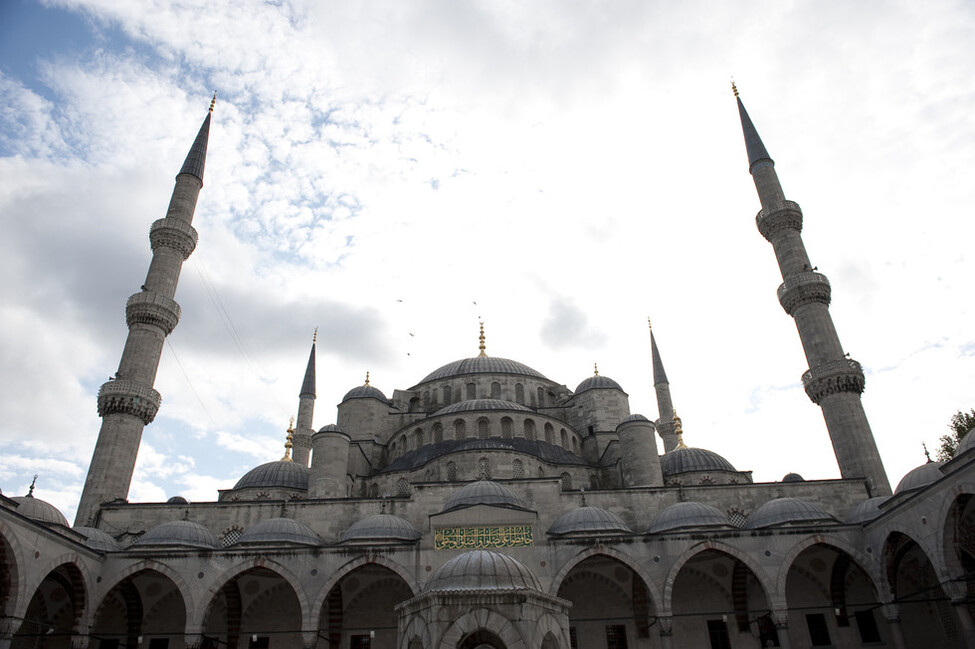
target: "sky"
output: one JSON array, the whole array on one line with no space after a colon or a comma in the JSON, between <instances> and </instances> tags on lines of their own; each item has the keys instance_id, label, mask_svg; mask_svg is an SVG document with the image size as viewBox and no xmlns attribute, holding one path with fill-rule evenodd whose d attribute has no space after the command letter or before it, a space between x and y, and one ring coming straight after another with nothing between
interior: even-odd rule
<instances>
[{"instance_id":1,"label":"sky","mask_svg":"<svg viewBox=\"0 0 975 649\"><path fill-rule=\"evenodd\" d=\"M776 301L779 274L771 247L754 227L759 203L750 177L730 80L734 78L789 197L804 208L803 238L812 261L833 283L832 315L844 347L866 370L864 405L892 484L924 460L922 441L934 451L954 412L975 407L975 337L972 320L975 182L975 5L961 1L656 2L632 1L211 1L6 0L0 4L0 338L0 490L22 496L37 473L36 494L73 518L100 423L94 403L99 385L115 372L126 334L123 304L142 284L149 262L148 227L166 211L173 180L217 91L205 177L194 221L201 242L184 266L176 296L184 316L165 346L156 383L164 405L145 431L129 500L154 503L175 495L206 502L254 466L281 458L288 420L294 414L313 331L318 327L316 428L335 422L335 404L366 377L389 397L447 362L477 355L478 320L485 322L488 354L521 361L571 389L598 369L628 392L631 410L656 419L646 318L650 317L689 445L712 449L763 482L797 471L809 480L840 477L820 410L805 397L800 378L807 367L794 324Z\"/></svg>"}]
</instances>

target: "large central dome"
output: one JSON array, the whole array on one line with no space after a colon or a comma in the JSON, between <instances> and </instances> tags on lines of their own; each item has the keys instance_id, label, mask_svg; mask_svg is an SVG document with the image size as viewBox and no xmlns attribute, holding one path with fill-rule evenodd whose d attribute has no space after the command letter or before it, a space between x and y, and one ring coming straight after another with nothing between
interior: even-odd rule
<instances>
[{"instance_id":1,"label":"large central dome","mask_svg":"<svg viewBox=\"0 0 975 649\"><path fill-rule=\"evenodd\" d=\"M548 380L543 374L519 362L503 358L486 356L476 357L458 360L447 364L434 371L421 380L420 384L431 381L472 374L510 374L521 375Z\"/></svg>"}]
</instances>

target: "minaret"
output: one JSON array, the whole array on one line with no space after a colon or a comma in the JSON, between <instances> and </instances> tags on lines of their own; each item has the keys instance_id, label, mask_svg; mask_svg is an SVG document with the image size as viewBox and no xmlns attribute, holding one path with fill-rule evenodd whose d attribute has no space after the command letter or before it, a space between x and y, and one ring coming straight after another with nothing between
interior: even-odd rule
<instances>
[{"instance_id":1,"label":"minaret","mask_svg":"<svg viewBox=\"0 0 975 649\"><path fill-rule=\"evenodd\" d=\"M294 435L293 461L305 467L309 466L309 459L312 443L311 437L315 432L312 426L314 407L316 396L316 369L315 365L317 334L317 327L313 336L313 341L299 397L299 403L297 419L297 428Z\"/></svg>"},{"instance_id":2,"label":"minaret","mask_svg":"<svg viewBox=\"0 0 975 649\"><path fill-rule=\"evenodd\" d=\"M656 427L659 434L664 443L664 454L668 453L678 447L678 440L674 428L674 420L675 414L673 408L668 380L659 353L649 318L648 323L650 329L652 364L655 390L659 417Z\"/></svg>"},{"instance_id":3,"label":"minaret","mask_svg":"<svg viewBox=\"0 0 975 649\"><path fill-rule=\"evenodd\" d=\"M779 301L786 313L794 317L809 367L802 377L806 393L812 401L821 407L842 477L866 479L871 496L891 495L890 485L860 399L866 381L861 366L844 353L829 312L831 288L827 278L812 267L801 239L802 213L797 203L786 200L774 168L774 164L753 125L733 85L744 136L749 165L762 207L755 218L759 231L772 245L783 279L778 291Z\"/></svg>"},{"instance_id":4,"label":"minaret","mask_svg":"<svg viewBox=\"0 0 975 649\"><path fill-rule=\"evenodd\" d=\"M215 96L205 119L178 175L166 216L151 225L149 235L152 259L141 291L131 295L126 304L126 319L129 331L117 372L98 391L97 406L102 422L74 525L92 525L101 504L127 497L144 426L153 421L161 402L161 396L153 387L165 338L178 324L181 309L173 299L183 262L189 257L197 244L198 234L191 224L203 179L209 131Z\"/></svg>"}]
</instances>

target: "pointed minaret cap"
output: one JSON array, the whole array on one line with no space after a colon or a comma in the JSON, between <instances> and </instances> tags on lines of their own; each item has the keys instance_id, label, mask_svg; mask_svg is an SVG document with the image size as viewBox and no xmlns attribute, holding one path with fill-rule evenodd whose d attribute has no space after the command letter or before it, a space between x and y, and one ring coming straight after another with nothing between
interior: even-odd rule
<instances>
[{"instance_id":1,"label":"pointed minaret cap","mask_svg":"<svg viewBox=\"0 0 975 649\"><path fill-rule=\"evenodd\" d=\"M199 179L202 183L203 179L211 117L216 97L216 92L214 95L208 113L188 154L179 173L180 175L185 174L191 175Z\"/></svg>"},{"instance_id":2,"label":"pointed minaret cap","mask_svg":"<svg viewBox=\"0 0 975 649\"><path fill-rule=\"evenodd\" d=\"M669 383L657 347L652 329L652 325L648 317L648 325L650 328L652 361L654 384L665 383Z\"/></svg>"},{"instance_id":3,"label":"pointed minaret cap","mask_svg":"<svg viewBox=\"0 0 975 649\"><path fill-rule=\"evenodd\" d=\"M313 341L299 397L307 397L316 398L316 368L315 363L317 336L317 326L313 337Z\"/></svg>"},{"instance_id":4,"label":"pointed minaret cap","mask_svg":"<svg viewBox=\"0 0 975 649\"><path fill-rule=\"evenodd\" d=\"M755 128L738 94L738 90L732 81L732 88L737 102L749 163L749 173L758 162L765 161L774 164Z\"/></svg>"}]
</instances>

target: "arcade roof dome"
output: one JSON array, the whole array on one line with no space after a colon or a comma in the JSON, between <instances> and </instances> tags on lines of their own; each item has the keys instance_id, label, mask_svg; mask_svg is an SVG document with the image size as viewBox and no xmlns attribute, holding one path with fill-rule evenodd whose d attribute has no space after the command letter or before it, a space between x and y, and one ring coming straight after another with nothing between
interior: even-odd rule
<instances>
[{"instance_id":1,"label":"arcade roof dome","mask_svg":"<svg viewBox=\"0 0 975 649\"><path fill-rule=\"evenodd\" d=\"M483 504L501 507L525 509L525 505L510 489L496 482L485 480L480 480L466 485L453 494L447 501L442 511L446 512L454 510Z\"/></svg>"},{"instance_id":2,"label":"arcade roof dome","mask_svg":"<svg viewBox=\"0 0 975 649\"><path fill-rule=\"evenodd\" d=\"M721 471L736 472L735 467L723 457L709 450L698 448L685 447L675 449L662 456L660 461L662 471L665 476L670 476L693 471Z\"/></svg>"},{"instance_id":3,"label":"arcade roof dome","mask_svg":"<svg viewBox=\"0 0 975 649\"><path fill-rule=\"evenodd\" d=\"M321 539L315 532L303 524L288 518L271 518L260 522L247 529L238 539L237 544L260 543L266 544L287 543L317 546L321 544Z\"/></svg>"},{"instance_id":4,"label":"arcade roof dome","mask_svg":"<svg viewBox=\"0 0 975 649\"><path fill-rule=\"evenodd\" d=\"M785 497L768 501L752 512L748 517L745 527L747 529L756 529L785 524L818 521L836 522L833 517L815 504L795 498Z\"/></svg>"},{"instance_id":5,"label":"arcade roof dome","mask_svg":"<svg viewBox=\"0 0 975 649\"><path fill-rule=\"evenodd\" d=\"M386 514L371 515L356 522L343 532L339 542L374 541L382 540L389 541L415 541L421 538L421 534L406 520L394 515Z\"/></svg>"},{"instance_id":6,"label":"arcade roof dome","mask_svg":"<svg viewBox=\"0 0 975 649\"><path fill-rule=\"evenodd\" d=\"M569 511L559 516L547 532L553 535L560 535L578 533L632 533L632 531L620 517L613 513L597 507L584 506Z\"/></svg>"},{"instance_id":7,"label":"arcade roof dome","mask_svg":"<svg viewBox=\"0 0 975 649\"><path fill-rule=\"evenodd\" d=\"M279 488L303 490L307 490L309 469L291 461L280 460L263 464L249 471L235 484L234 489L255 488Z\"/></svg>"},{"instance_id":8,"label":"arcade roof dome","mask_svg":"<svg viewBox=\"0 0 975 649\"><path fill-rule=\"evenodd\" d=\"M436 571L425 587L426 592L441 591L527 590L542 591L541 586L537 578L529 569L513 558L499 552L484 550L474 550L459 555L449 560Z\"/></svg>"},{"instance_id":9,"label":"arcade roof dome","mask_svg":"<svg viewBox=\"0 0 975 649\"><path fill-rule=\"evenodd\" d=\"M898 484L894 491L894 495L923 488L941 478L945 474L941 474L940 467L945 463L941 462L928 462L907 473Z\"/></svg>"},{"instance_id":10,"label":"arcade roof dome","mask_svg":"<svg viewBox=\"0 0 975 649\"><path fill-rule=\"evenodd\" d=\"M133 545L159 545L182 546L212 548L217 547L218 543L211 532L198 523L190 521L181 520L161 524L151 529L136 541Z\"/></svg>"},{"instance_id":11,"label":"arcade roof dome","mask_svg":"<svg viewBox=\"0 0 975 649\"><path fill-rule=\"evenodd\" d=\"M848 514L844 522L848 524L857 524L866 522L872 520L880 515L879 505L888 500L888 496L878 496L863 501Z\"/></svg>"},{"instance_id":12,"label":"arcade roof dome","mask_svg":"<svg viewBox=\"0 0 975 649\"><path fill-rule=\"evenodd\" d=\"M547 378L539 372L519 362L498 357L480 356L476 357L458 360L444 365L426 376L418 384L460 376L475 374L505 374L520 375L547 380Z\"/></svg>"},{"instance_id":13,"label":"arcade roof dome","mask_svg":"<svg viewBox=\"0 0 975 649\"><path fill-rule=\"evenodd\" d=\"M653 520L647 531L652 534L687 528L714 527L731 526L728 518L713 506L693 501L675 503L661 511Z\"/></svg>"},{"instance_id":14,"label":"arcade roof dome","mask_svg":"<svg viewBox=\"0 0 975 649\"><path fill-rule=\"evenodd\" d=\"M96 528L83 526L79 526L72 529L76 532L82 535L86 538L86 545L91 548L97 551L117 551L121 549L121 546L117 540L107 533Z\"/></svg>"},{"instance_id":15,"label":"arcade roof dome","mask_svg":"<svg viewBox=\"0 0 975 649\"><path fill-rule=\"evenodd\" d=\"M17 513L38 522L52 524L57 524L66 527L70 527L64 515L53 505L43 500L36 498L30 494L26 496L17 496L10 498L18 503Z\"/></svg>"}]
</instances>

